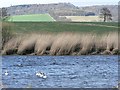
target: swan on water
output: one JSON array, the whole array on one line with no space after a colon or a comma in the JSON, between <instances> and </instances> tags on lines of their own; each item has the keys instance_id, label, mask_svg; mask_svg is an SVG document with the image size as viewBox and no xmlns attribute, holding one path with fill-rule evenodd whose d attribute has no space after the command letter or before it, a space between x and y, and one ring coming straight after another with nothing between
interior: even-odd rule
<instances>
[{"instance_id":1,"label":"swan on water","mask_svg":"<svg viewBox=\"0 0 120 90\"><path fill-rule=\"evenodd\" d=\"M36 76L41 77L39 78L44 78L44 79L48 77L42 72L36 72Z\"/></svg>"},{"instance_id":2,"label":"swan on water","mask_svg":"<svg viewBox=\"0 0 120 90\"><path fill-rule=\"evenodd\" d=\"M6 77L8 75L8 71L6 69L5 73Z\"/></svg>"}]
</instances>

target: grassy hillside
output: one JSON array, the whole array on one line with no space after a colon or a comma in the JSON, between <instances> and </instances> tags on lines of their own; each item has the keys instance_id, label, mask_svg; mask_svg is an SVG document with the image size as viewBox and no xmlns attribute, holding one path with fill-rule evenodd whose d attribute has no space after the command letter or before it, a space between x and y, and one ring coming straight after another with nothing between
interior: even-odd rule
<instances>
[{"instance_id":1,"label":"grassy hillside","mask_svg":"<svg viewBox=\"0 0 120 90\"><path fill-rule=\"evenodd\" d=\"M102 33L109 32L113 31L113 32L118 30L117 22L105 22L107 23L99 22L80 22L82 23L74 22L11 22L13 23L9 23L9 29L14 32L18 33L22 33L35 32L88 32L99 33L97 34Z\"/></svg>"},{"instance_id":2,"label":"grassy hillside","mask_svg":"<svg viewBox=\"0 0 120 90\"><path fill-rule=\"evenodd\" d=\"M14 22L26 22L24 21L29 22L35 22L48 21L56 21L48 14L33 14L29 15L19 15L11 16L11 17L7 19L7 21Z\"/></svg>"}]
</instances>

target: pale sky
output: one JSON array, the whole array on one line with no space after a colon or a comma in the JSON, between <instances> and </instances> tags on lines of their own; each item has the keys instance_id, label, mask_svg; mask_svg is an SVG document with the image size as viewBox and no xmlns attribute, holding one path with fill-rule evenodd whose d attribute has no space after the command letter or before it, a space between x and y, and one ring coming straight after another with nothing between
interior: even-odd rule
<instances>
[{"instance_id":1,"label":"pale sky","mask_svg":"<svg viewBox=\"0 0 120 90\"><path fill-rule=\"evenodd\" d=\"M15 5L30 4L43 4L54 3L63 2L67 2L68 4L68 2L73 4L77 6L84 6L99 5L112 5L116 4L117 5L119 1L120 0L0 0L0 7L7 7L13 5L11 6Z\"/></svg>"}]
</instances>

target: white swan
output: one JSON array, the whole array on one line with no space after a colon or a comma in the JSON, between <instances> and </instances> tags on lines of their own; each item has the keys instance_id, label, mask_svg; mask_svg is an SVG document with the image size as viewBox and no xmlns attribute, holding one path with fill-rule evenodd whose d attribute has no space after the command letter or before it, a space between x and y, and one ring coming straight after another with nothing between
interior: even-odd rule
<instances>
[{"instance_id":1,"label":"white swan","mask_svg":"<svg viewBox=\"0 0 120 90\"><path fill-rule=\"evenodd\" d=\"M7 77L8 75L8 71L6 69L5 74Z\"/></svg>"},{"instance_id":2,"label":"white swan","mask_svg":"<svg viewBox=\"0 0 120 90\"><path fill-rule=\"evenodd\" d=\"M42 72L36 72L36 76L38 76L38 77L46 79L48 77Z\"/></svg>"}]
</instances>

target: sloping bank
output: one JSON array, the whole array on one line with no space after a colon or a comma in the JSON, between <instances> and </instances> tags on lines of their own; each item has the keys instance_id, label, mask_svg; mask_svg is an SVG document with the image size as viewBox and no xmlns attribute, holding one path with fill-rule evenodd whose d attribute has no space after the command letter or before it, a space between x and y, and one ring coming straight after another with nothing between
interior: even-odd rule
<instances>
[{"instance_id":1,"label":"sloping bank","mask_svg":"<svg viewBox=\"0 0 120 90\"><path fill-rule=\"evenodd\" d=\"M58 55L94 55L98 54L113 55L113 54L115 55L119 53L120 51L118 48L118 33L114 32L111 32L113 33L99 35L87 33L88 34L81 33L83 34L72 33L68 33L50 34L27 34L23 36L22 35L13 37L13 38L8 41L4 46L2 52L3 55L10 55L14 54L23 55Z\"/></svg>"}]
</instances>

